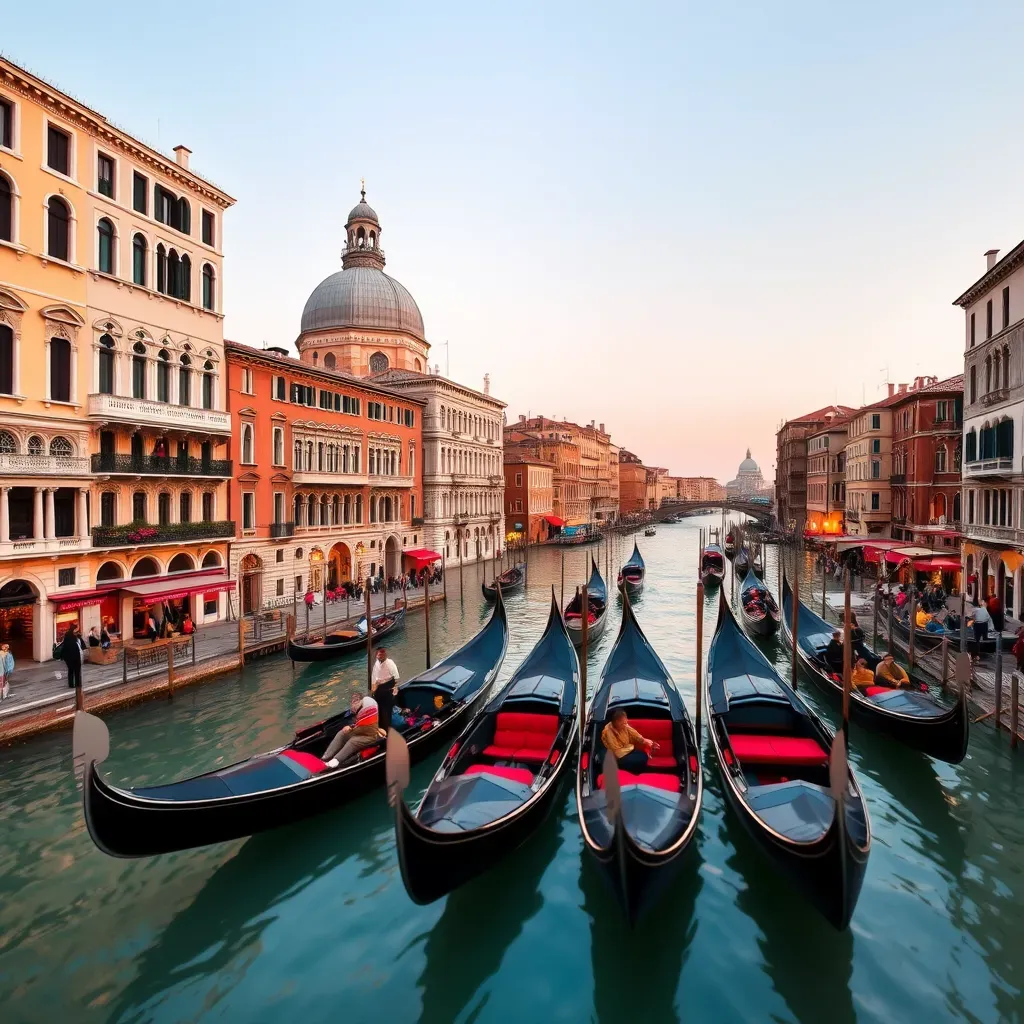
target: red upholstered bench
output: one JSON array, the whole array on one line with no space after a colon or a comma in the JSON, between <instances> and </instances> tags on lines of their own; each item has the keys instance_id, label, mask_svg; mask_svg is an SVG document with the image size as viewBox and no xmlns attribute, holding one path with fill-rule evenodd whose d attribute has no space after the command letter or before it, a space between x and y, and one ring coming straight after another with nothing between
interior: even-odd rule
<instances>
[{"instance_id":1,"label":"red upholstered bench","mask_svg":"<svg viewBox=\"0 0 1024 1024\"><path fill-rule=\"evenodd\" d=\"M661 745L658 753L649 756L648 766L652 768L677 768L677 759L673 756L672 723L671 719L631 719L629 724L647 739L653 740Z\"/></svg>"},{"instance_id":2,"label":"red upholstered bench","mask_svg":"<svg viewBox=\"0 0 1024 1024\"><path fill-rule=\"evenodd\" d=\"M282 756L286 757L307 770L312 774L316 774L325 770L326 766L325 762L321 759L310 753L289 749L282 752Z\"/></svg>"},{"instance_id":3,"label":"red upholstered bench","mask_svg":"<svg viewBox=\"0 0 1024 1024\"><path fill-rule=\"evenodd\" d=\"M483 750L484 755L499 759L543 762L547 760L560 724L559 716L516 712L499 712L497 716L494 742Z\"/></svg>"},{"instance_id":4,"label":"red upholstered bench","mask_svg":"<svg viewBox=\"0 0 1024 1024\"><path fill-rule=\"evenodd\" d=\"M619 769L619 776L620 787L631 785L643 785L661 789L671 792L679 792L682 787L678 776L660 773L651 773L635 774ZM597 789L604 789L604 774L598 776Z\"/></svg>"},{"instance_id":5,"label":"red upholstered bench","mask_svg":"<svg viewBox=\"0 0 1024 1024\"><path fill-rule=\"evenodd\" d=\"M814 739L801 737L747 734L732 734L729 740L734 755L742 762L760 764L825 765L829 756Z\"/></svg>"},{"instance_id":6,"label":"red upholstered bench","mask_svg":"<svg viewBox=\"0 0 1024 1024\"><path fill-rule=\"evenodd\" d=\"M891 691L891 687L881 686L868 686L863 691L866 696L871 697L881 694L887 693Z\"/></svg>"},{"instance_id":7,"label":"red upholstered bench","mask_svg":"<svg viewBox=\"0 0 1024 1024\"><path fill-rule=\"evenodd\" d=\"M467 775L474 774L490 774L528 785L532 784L534 776L528 769L520 768L503 767L481 764L473 764L465 769L463 774Z\"/></svg>"}]
</instances>

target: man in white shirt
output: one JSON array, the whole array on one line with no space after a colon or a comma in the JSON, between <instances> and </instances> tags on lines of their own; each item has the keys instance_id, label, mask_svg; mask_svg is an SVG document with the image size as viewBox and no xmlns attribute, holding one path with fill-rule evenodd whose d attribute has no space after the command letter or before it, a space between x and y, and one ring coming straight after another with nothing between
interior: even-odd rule
<instances>
[{"instance_id":1,"label":"man in white shirt","mask_svg":"<svg viewBox=\"0 0 1024 1024\"><path fill-rule=\"evenodd\" d=\"M386 647L381 646L376 649L376 657L371 676L371 694L378 704L379 714L378 719L380 727L386 731L391 727L393 710L399 677L397 666L388 656Z\"/></svg>"}]
</instances>

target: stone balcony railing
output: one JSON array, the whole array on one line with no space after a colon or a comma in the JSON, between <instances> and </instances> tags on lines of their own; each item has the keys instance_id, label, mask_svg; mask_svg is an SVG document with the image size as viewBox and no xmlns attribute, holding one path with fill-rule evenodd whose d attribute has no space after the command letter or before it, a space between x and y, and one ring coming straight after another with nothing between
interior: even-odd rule
<instances>
[{"instance_id":1,"label":"stone balcony railing","mask_svg":"<svg viewBox=\"0 0 1024 1024\"><path fill-rule=\"evenodd\" d=\"M90 418L104 421L126 423L136 426L164 428L200 433L231 434L231 418L228 412L105 394L90 394L88 398L88 414Z\"/></svg>"},{"instance_id":2,"label":"stone balcony railing","mask_svg":"<svg viewBox=\"0 0 1024 1024\"><path fill-rule=\"evenodd\" d=\"M298 486L308 486L312 485L329 486L354 486L359 487L366 486L371 478L365 473L353 473L314 471L295 471L292 475L292 484Z\"/></svg>"},{"instance_id":3,"label":"stone balcony railing","mask_svg":"<svg viewBox=\"0 0 1024 1024\"><path fill-rule=\"evenodd\" d=\"M269 529L271 538L285 538L293 536L295 529L295 525L294 521L289 521L285 522L279 522L271 523Z\"/></svg>"},{"instance_id":4,"label":"stone balcony railing","mask_svg":"<svg viewBox=\"0 0 1024 1024\"><path fill-rule=\"evenodd\" d=\"M1024 530L1018 529L1011 526L1006 526L971 524L964 524L963 531L966 539L992 540L1010 543L1019 546L1024 545Z\"/></svg>"},{"instance_id":5,"label":"stone balcony railing","mask_svg":"<svg viewBox=\"0 0 1024 1024\"><path fill-rule=\"evenodd\" d=\"M86 537L58 537L46 539L21 538L0 543L0 557L23 557L31 555L42 555L46 554L55 555L86 550L90 547L90 539Z\"/></svg>"},{"instance_id":6,"label":"stone balcony railing","mask_svg":"<svg viewBox=\"0 0 1024 1024\"><path fill-rule=\"evenodd\" d=\"M208 460L192 457L169 457L106 453L99 453L91 456L91 464L92 472L98 474L111 474L173 476L231 477L233 465L231 460Z\"/></svg>"},{"instance_id":7,"label":"stone balcony railing","mask_svg":"<svg viewBox=\"0 0 1024 1024\"><path fill-rule=\"evenodd\" d=\"M1013 457L1000 457L980 459L965 462L963 468L963 476L968 477L975 477L994 476L1001 477L1013 473L1015 469L1015 463Z\"/></svg>"},{"instance_id":8,"label":"stone balcony railing","mask_svg":"<svg viewBox=\"0 0 1024 1024\"><path fill-rule=\"evenodd\" d=\"M981 404L987 407L999 404L1008 400L1009 396L1009 388L997 388L980 397Z\"/></svg>"},{"instance_id":9,"label":"stone balcony railing","mask_svg":"<svg viewBox=\"0 0 1024 1024\"><path fill-rule=\"evenodd\" d=\"M89 459L85 457L70 457L43 455L0 454L0 478L10 476L47 476L70 477L87 476L89 472Z\"/></svg>"},{"instance_id":10,"label":"stone balcony railing","mask_svg":"<svg viewBox=\"0 0 1024 1024\"><path fill-rule=\"evenodd\" d=\"M414 483L414 477L410 475L371 474L369 477L369 483L371 487L378 488L386 488L390 487L405 488L412 487Z\"/></svg>"}]
</instances>

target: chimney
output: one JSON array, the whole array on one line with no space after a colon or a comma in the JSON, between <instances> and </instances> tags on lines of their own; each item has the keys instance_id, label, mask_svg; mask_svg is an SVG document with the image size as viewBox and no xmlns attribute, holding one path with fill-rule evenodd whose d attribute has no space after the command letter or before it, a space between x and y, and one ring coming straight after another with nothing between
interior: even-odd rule
<instances>
[{"instance_id":1,"label":"chimney","mask_svg":"<svg viewBox=\"0 0 1024 1024\"><path fill-rule=\"evenodd\" d=\"M524 414L520 414L519 419L520 423L525 423L526 421L526 417Z\"/></svg>"},{"instance_id":2,"label":"chimney","mask_svg":"<svg viewBox=\"0 0 1024 1024\"><path fill-rule=\"evenodd\" d=\"M986 264L986 272L992 269L996 262L998 257L999 251L998 249L991 249L985 252Z\"/></svg>"},{"instance_id":3,"label":"chimney","mask_svg":"<svg viewBox=\"0 0 1024 1024\"><path fill-rule=\"evenodd\" d=\"M899 394L904 394L907 390L907 383L900 383L898 387Z\"/></svg>"},{"instance_id":4,"label":"chimney","mask_svg":"<svg viewBox=\"0 0 1024 1024\"><path fill-rule=\"evenodd\" d=\"M599 424L599 428L601 433L605 433L605 425L603 422Z\"/></svg>"},{"instance_id":5,"label":"chimney","mask_svg":"<svg viewBox=\"0 0 1024 1024\"><path fill-rule=\"evenodd\" d=\"M490 394L490 378L489 374L484 374L484 383L483 392L486 396Z\"/></svg>"},{"instance_id":6,"label":"chimney","mask_svg":"<svg viewBox=\"0 0 1024 1024\"><path fill-rule=\"evenodd\" d=\"M178 165L187 170L189 167L189 158L192 151L183 145L180 145L173 148Z\"/></svg>"},{"instance_id":7,"label":"chimney","mask_svg":"<svg viewBox=\"0 0 1024 1024\"><path fill-rule=\"evenodd\" d=\"M890 382L888 385L888 397L893 397L895 390L896 385Z\"/></svg>"}]
</instances>

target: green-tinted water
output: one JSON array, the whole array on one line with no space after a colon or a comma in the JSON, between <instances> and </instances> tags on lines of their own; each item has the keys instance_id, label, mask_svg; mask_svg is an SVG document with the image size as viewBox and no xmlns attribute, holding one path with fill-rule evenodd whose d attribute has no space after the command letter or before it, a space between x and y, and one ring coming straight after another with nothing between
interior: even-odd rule
<instances>
[{"instance_id":1,"label":"green-tinted water","mask_svg":"<svg viewBox=\"0 0 1024 1024\"><path fill-rule=\"evenodd\" d=\"M5 1022L152 1021L553 1021L786 1020L815 1021L1020 1020L1024 1001L1024 831L1018 805L1024 762L987 728L976 731L967 760L957 768L936 763L853 727L851 752L873 817L874 843L865 884L850 931L838 935L778 877L724 808L716 769L707 757L705 801L698 847L663 903L631 934L591 864L583 862L572 793L532 841L487 875L430 908L410 904L397 871L391 818L382 794L373 794L333 814L247 841L136 862L107 859L88 840L71 774L69 733L0 752L0 1015ZM240 675L109 717L113 753L103 769L116 784L149 782L187 775L275 745L342 702L350 686L365 684L365 663L358 660L295 671L279 657L255 664ZM637 608L640 620L694 710L696 520L639 540L648 564L648 586ZM531 588L508 601L512 635L503 680L540 635L552 585L559 586L560 551L531 554ZM435 658L470 636L483 620L478 572L466 572L466 609L454 597L432 620ZM417 615L391 649L405 676L422 666L423 622ZM615 635L610 628L589 657L592 685ZM581 582L590 548L567 553L569 579ZM424 788L440 754L414 770L411 800ZM834 710L805 683L808 698L834 723ZM787 672L789 657L781 644L767 648ZM620 539L612 563L626 560L632 541ZM713 630L715 602L709 601L706 628Z\"/></svg>"}]
</instances>

